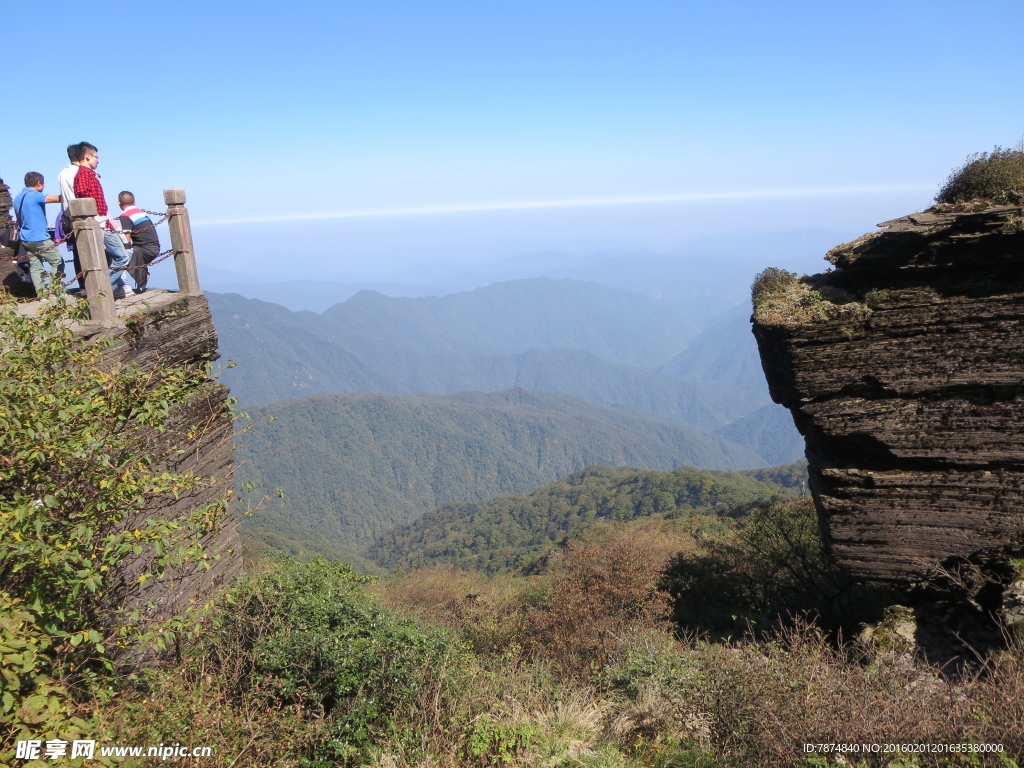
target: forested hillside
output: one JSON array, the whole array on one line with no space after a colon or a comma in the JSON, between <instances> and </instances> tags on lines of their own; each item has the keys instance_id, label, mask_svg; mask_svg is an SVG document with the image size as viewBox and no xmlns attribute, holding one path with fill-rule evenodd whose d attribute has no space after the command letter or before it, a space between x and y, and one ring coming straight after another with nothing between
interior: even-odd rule
<instances>
[{"instance_id":1,"label":"forested hillside","mask_svg":"<svg viewBox=\"0 0 1024 768\"><path fill-rule=\"evenodd\" d=\"M795 428L790 412L781 405L770 404L713 431L715 435L744 446L757 453L767 462L773 464L789 463L801 459L804 455L804 439Z\"/></svg>"},{"instance_id":2,"label":"forested hillside","mask_svg":"<svg viewBox=\"0 0 1024 768\"><path fill-rule=\"evenodd\" d=\"M465 392L448 395L326 395L296 399L249 410L256 420L273 413L277 418L247 432L237 452L239 482L252 481L258 495L282 487L284 499L270 499L268 509L327 538L334 546L357 551L394 525L408 522L427 510L450 502L484 500L499 494L520 493L593 464L637 466L668 470L681 465L739 469L766 465L754 452L680 423L633 410L598 406L568 395L514 390L492 393Z\"/></svg>"},{"instance_id":3,"label":"forested hillside","mask_svg":"<svg viewBox=\"0 0 1024 768\"><path fill-rule=\"evenodd\" d=\"M684 466L669 472L594 466L524 494L499 497L486 502L449 504L428 512L415 521L382 535L369 551L369 557L385 567L406 569L442 564L492 573L523 568L555 543L599 521L622 522L657 515L670 519L698 515L728 516L758 500L791 493L776 485L763 483L739 473L704 471Z\"/></svg>"},{"instance_id":4,"label":"forested hillside","mask_svg":"<svg viewBox=\"0 0 1024 768\"><path fill-rule=\"evenodd\" d=\"M798 491L803 495L807 493L808 466L806 460L801 460L790 464L747 470L741 470L739 473L764 483L780 485L786 488Z\"/></svg>"},{"instance_id":5,"label":"forested hillside","mask_svg":"<svg viewBox=\"0 0 1024 768\"><path fill-rule=\"evenodd\" d=\"M258 509L242 520L240 531L243 543L243 555L247 564L265 559L285 557L306 560L315 557L323 557L330 560L348 563L361 573L378 573L383 570L353 549L342 545L336 545L319 533L287 520L279 514L262 509Z\"/></svg>"}]
</instances>

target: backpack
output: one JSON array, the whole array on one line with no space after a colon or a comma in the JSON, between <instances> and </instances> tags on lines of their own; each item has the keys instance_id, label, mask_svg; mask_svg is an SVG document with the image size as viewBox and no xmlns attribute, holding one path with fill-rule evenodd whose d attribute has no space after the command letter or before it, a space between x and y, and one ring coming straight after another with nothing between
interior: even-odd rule
<instances>
[{"instance_id":1,"label":"backpack","mask_svg":"<svg viewBox=\"0 0 1024 768\"><path fill-rule=\"evenodd\" d=\"M61 211L60 220L61 227L65 240L70 239L73 234L73 220L69 210L66 208Z\"/></svg>"},{"instance_id":2,"label":"backpack","mask_svg":"<svg viewBox=\"0 0 1024 768\"><path fill-rule=\"evenodd\" d=\"M0 230L0 246L12 248L11 249L16 251L20 241L20 232L19 225L14 222L10 222Z\"/></svg>"},{"instance_id":3,"label":"backpack","mask_svg":"<svg viewBox=\"0 0 1024 768\"><path fill-rule=\"evenodd\" d=\"M8 247L12 249L16 254L20 243L21 210L24 204L24 196L17 210L18 222L10 221L2 232L0 232L0 245Z\"/></svg>"}]
</instances>

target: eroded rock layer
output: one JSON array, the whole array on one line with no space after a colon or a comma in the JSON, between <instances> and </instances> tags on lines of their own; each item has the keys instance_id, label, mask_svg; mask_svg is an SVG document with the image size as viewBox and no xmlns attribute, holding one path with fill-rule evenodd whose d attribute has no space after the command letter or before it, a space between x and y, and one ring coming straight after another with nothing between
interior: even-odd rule
<instances>
[{"instance_id":1,"label":"eroded rock layer","mask_svg":"<svg viewBox=\"0 0 1024 768\"><path fill-rule=\"evenodd\" d=\"M233 487L233 421L226 404L228 388L210 379L170 412L166 430L148 432L138 446L139 451L152 456L167 456L159 467L174 472L191 472L214 481L172 501L162 498L138 514L141 521L151 517L174 519L207 505L228 493ZM173 365L202 367L218 358L216 333L205 296L150 291L121 318L123 322L110 329L86 324L77 330L81 339L108 345L103 353L106 365L130 364L158 371ZM145 615L153 621L184 613L190 606L201 605L231 580L241 570L242 560L236 519L230 506L224 510L224 529L218 536L203 540L209 551L207 559L177 569L139 586L137 577L146 563L129 559L118 568L119 586L111 586L111 594L118 603L111 608L141 608L152 603Z\"/></svg>"},{"instance_id":2,"label":"eroded rock layer","mask_svg":"<svg viewBox=\"0 0 1024 768\"><path fill-rule=\"evenodd\" d=\"M837 268L806 279L792 291L792 311L779 311L782 302L755 301L754 332L773 399L789 408L806 442L811 487L825 534L838 558L862 578L907 584L968 562L996 572L1024 550L1024 209L1002 205L973 212L925 212L883 223L882 230L835 249L827 257Z\"/></svg>"}]
</instances>

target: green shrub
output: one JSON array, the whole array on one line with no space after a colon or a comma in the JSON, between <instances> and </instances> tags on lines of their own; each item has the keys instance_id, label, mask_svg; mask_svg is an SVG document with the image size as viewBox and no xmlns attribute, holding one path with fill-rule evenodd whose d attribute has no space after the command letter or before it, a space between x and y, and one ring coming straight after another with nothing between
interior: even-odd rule
<instances>
[{"instance_id":1,"label":"green shrub","mask_svg":"<svg viewBox=\"0 0 1024 768\"><path fill-rule=\"evenodd\" d=\"M873 310L876 309L892 300L891 292L887 289L872 289L865 294L864 299L864 303Z\"/></svg>"},{"instance_id":2,"label":"green shrub","mask_svg":"<svg viewBox=\"0 0 1024 768\"><path fill-rule=\"evenodd\" d=\"M225 595L211 630L202 642L204 657L223 674L229 687L239 699L254 689L262 690L279 705L301 705L327 718L312 758L325 764L358 764L373 757L377 744L394 737L402 740L401 714L411 712L442 685L442 672L464 652L443 632L427 632L381 608L362 588L372 578L355 574L349 565L318 558L306 563L280 562L266 572L251 575Z\"/></svg>"},{"instance_id":3,"label":"green shrub","mask_svg":"<svg viewBox=\"0 0 1024 768\"><path fill-rule=\"evenodd\" d=\"M91 724L76 716L74 702L66 687L53 676L54 638L41 627L38 617L17 600L0 591L0 718L0 760L10 760L14 754L10 750L11 743L19 739L65 739L90 738Z\"/></svg>"},{"instance_id":4,"label":"green shrub","mask_svg":"<svg viewBox=\"0 0 1024 768\"><path fill-rule=\"evenodd\" d=\"M1014 149L995 147L991 153L979 153L969 156L963 165L953 171L936 196L936 202L949 204L964 203L978 199L991 199L994 203L1016 205L1024 203L1024 141Z\"/></svg>"},{"instance_id":5,"label":"green shrub","mask_svg":"<svg viewBox=\"0 0 1024 768\"><path fill-rule=\"evenodd\" d=\"M486 767L512 764L534 741L539 733L537 727L529 723L505 724L495 721L490 715L485 713L477 718L472 724L467 735L463 754L470 765Z\"/></svg>"},{"instance_id":6,"label":"green shrub","mask_svg":"<svg viewBox=\"0 0 1024 768\"><path fill-rule=\"evenodd\" d=\"M674 618L681 627L730 634L742 633L749 627L766 628L782 616L808 611L828 619L837 619L852 587L851 578L832 562L823 547L813 502L809 499L796 502L769 502L754 508L736 529L723 536L705 539L696 553L682 553L673 558L664 573L661 584L674 598Z\"/></svg>"},{"instance_id":7,"label":"green shrub","mask_svg":"<svg viewBox=\"0 0 1024 768\"><path fill-rule=\"evenodd\" d=\"M178 455L156 456L146 449L155 433L166 430L174 410L211 386L205 370L196 366L166 367L157 371L106 363L103 344L83 342L73 331L73 322L83 319L84 301L78 309L61 296L34 316L22 315L11 297L2 294L0 301L0 580L0 613L5 614L0 638L4 693L0 707L0 733L0 761L10 757L13 738L34 738L54 733L54 723L64 723L62 738L82 728L73 715L73 694L84 701L110 682L104 678L120 651L151 641L159 647L174 630L193 627L185 618L150 623L141 610L120 610L143 583L183 567L202 568L214 562L203 542L222 528L225 500L171 518L149 519L148 510L206 486L211 479L168 470L160 462ZM132 578L127 580L122 566L131 560Z\"/></svg>"},{"instance_id":8,"label":"green shrub","mask_svg":"<svg viewBox=\"0 0 1024 768\"><path fill-rule=\"evenodd\" d=\"M808 307L823 303L824 299L821 292L814 290L809 291L800 298L799 302L801 306Z\"/></svg>"}]
</instances>

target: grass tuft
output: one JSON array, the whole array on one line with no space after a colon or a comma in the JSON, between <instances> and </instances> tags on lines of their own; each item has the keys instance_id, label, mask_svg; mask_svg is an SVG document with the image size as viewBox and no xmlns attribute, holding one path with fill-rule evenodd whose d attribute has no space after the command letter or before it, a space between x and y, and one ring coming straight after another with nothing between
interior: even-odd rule
<instances>
[{"instance_id":1,"label":"grass tuft","mask_svg":"<svg viewBox=\"0 0 1024 768\"><path fill-rule=\"evenodd\" d=\"M963 165L953 171L934 199L940 204L962 204L980 200L988 200L995 204L1018 205L1024 202L1024 140L1014 148L1004 148L997 146L990 152L977 153L969 156Z\"/></svg>"}]
</instances>

